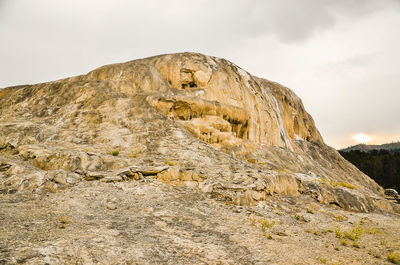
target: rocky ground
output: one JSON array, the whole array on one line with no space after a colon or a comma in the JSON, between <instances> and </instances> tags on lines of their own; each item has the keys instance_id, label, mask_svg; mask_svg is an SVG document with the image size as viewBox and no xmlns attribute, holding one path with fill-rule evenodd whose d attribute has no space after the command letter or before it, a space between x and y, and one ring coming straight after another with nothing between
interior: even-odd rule
<instances>
[{"instance_id":1,"label":"rocky ground","mask_svg":"<svg viewBox=\"0 0 400 265\"><path fill-rule=\"evenodd\" d=\"M31 195L23 194L2 194L0 198L0 264L390 264L389 259L395 260L400 251L400 219L398 215L386 213L357 213L317 204L307 196L273 196L255 206L240 206L231 204L192 188L169 185L150 178L137 181L110 183L95 181L83 182L73 188L58 192Z\"/></svg>"}]
</instances>

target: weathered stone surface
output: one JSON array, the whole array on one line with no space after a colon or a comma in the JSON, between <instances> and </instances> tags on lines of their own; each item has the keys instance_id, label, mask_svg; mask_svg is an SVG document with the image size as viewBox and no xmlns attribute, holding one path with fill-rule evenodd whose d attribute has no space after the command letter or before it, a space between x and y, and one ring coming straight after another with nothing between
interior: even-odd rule
<instances>
[{"instance_id":1,"label":"weathered stone surface","mask_svg":"<svg viewBox=\"0 0 400 265\"><path fill-rule=\"evenodd\" d=\"M144 176L152 175L165 182L181 183L187 181L199 182L210 178L210 182L240 178L247 186L239 192L230 192L228 187L219 191L232 201L237 201L235 197L262 198L266 195L247 196L246 192L254 182L261 180L270 184L263 192L270 195L275 193L297 195L304 193L310 194L321 202L330 203L338 201L341 187L331 188L328 184L342 182L357 186L357 192L349 192L354 200L346 200L343 205L352 204L365 196L373 198L382 196L383 189L348 163L333 149L325 145L310 115L305 111L300 99L290 89L264 79L254 77L235 65L225 60L199 54L185 53L159 56L118 64L103 66L85 75L42 84L5 88L1 93L0 144L5 157L27 161L33 168L30 172L56 170L64 170L68 172L79 172L84 180L120 181L130 179L140 179ZM163 172L145 172L156 166L165 166L171 158L175 167ZM142 166L142 172L119 175L121 168ZM375 208L375 199L367 200L368 205L358 205L355 210L368 211ZM11 190L40 189L41 182L36 181L34 185L26 185ZM307 192L311 180L321 191ZM186 169L193 167L198 171L193 179ZM11 186L18 186L19 181L9 181Z\"/></svg>"},{"instance_id":2,"label":"weathered stone surface","mask_svg":"<svg viewBox=\"0 0 400 265\"><path fill-rule=\"evenodd\" d=\"M19 240L19 235L36 237L44 231L33 223L34 232L20 232L12 228L0 238L0 242L7 242L1 257L7 262L30 260L31 264L51 263L113 263L150 264L161 263L178 264L193 263L262 264L270 258L265 253L265 244L273 248L275 243L265 240L256 244L259 234L255 233L247 240L242 237L252 229L253 225L240 223L254 213L264 219L269 209L281 209L281 217L274 216L278 226L269 232L280 238L287 238L286 249L294 249L294 233L309 240L308 236L295 229L290 232L285 231L293 222L294 211L305 209L305 204L319 204L329 216L336 216L338 209L356 212L400 212L398 205L385 199L382 188L346 161L332 148L325 145L311 117L305 110L300 99L289 89L268 80L252 76L242 69L226 60L193 53L163 55L119 64L103 66L87 74L46 83L5 88L0 91L0 192L2 209L10 209L13 200L39 200L37 196L47 196L45 202L52 205L62 201L64 206L48 210L44 205L31 212L23 210L23 203L18 204L20 212L7 211L7 216L0 218L1 224L19 225L22 219L39 218L43 212L71 216L73 225L62 223L60 226L87 229L88 234L68 230L71 235L62 240L65 234L53 217L48 217L51 232L47 239L51 244L47 245L34 238L32 247L26 248L26 242ZM297 220L319 225L321 229L331 221L322 215L313 221L308 211ZM303 261L280 253L277 257L287 257L289 261L277 258L276 263L285 264L303 262L310 264L315 262L311 254ZM139 243L123 252L138 235ZM153 239L161 243L152 250L145 247L154 245ZM76 236L79 242L67 251ZM189 214L201 214L202 218L192 218ZM88 200L80 203L74 196ZM171 246L181 249L173 254ZM127 211L133 204L135 213ZM233 218L228 225L224 225L227 219ZM239 252L242 258L233 258ZM241 228L236 232L235 223ZM392 228L392 223L387 221L388 227ZM89 247L82 246L90 241ZM192 239L200 236L199 241Z\"/></svg>"}]
</instances>

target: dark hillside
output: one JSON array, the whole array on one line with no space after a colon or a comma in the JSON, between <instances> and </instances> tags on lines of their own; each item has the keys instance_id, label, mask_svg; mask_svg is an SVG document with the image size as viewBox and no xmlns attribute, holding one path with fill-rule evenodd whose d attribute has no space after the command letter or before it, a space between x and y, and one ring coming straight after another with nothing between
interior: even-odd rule
<instances>
[{"instance_id":1,"label":"dark hillside","mask_svg":"<svg viewBox=\"0 0 400 265\"><path fill-rule=\"evenodd\" d=\"M353 164L359 169L366 174L376 181L377 183L385 188L393 188L400 191L400 148L398 149L385 150L383 149L379 150L373 149L374 150L364 151L356 150L346 151L340 150L339 153L347 160Z\"/></svg>"}]
</instances>

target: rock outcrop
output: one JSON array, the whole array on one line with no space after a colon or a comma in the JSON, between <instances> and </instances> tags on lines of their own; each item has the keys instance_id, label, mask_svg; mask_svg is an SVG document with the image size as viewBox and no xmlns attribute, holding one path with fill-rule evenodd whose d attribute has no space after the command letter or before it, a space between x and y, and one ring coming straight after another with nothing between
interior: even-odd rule
<instances>
[{"instance_id":1,"label":"rock outcrop","mask_svg":"<svg viewBox=\"0 0 400 265\"><path fill-rule=\"evenodd\" d=\"M193 53L163 55L100 67L87 74L46 83L11 87L0 90L0 222L0 264L297 264L333 263L354 264L385 264L380 255L397 256L393 249L400 248L398 205L385 199L382 188L345 160L332 148L324 144L311 116L306 112L300 99L289 89L271 81L253 76L227 60ZM386 242L378 246L373 242Z\"/></svg>"},{"instance_id":2,"label":"rock outcrop","mask_svg":"<svg viewBox=\"0 0 400 265\"><path fill-rule=\"evenodd\" d=\"M186 185L217 194L226 200L241 205L253 205L276 193L295 195L308 194L321 203L336 205L345 209L365 212L380 208L392 211L392 205L382 199L383 189L347 162L333 149L325 145L310 115L306 112L300 99L289 89L273 82L253 76L227 60L191 53L183 53L158 56L124 63L104 66L84 75L41 84L4 88L0 95L0 145L3 168L0 189L5 193L63 189L84 180L117 181L153 177L165 182L181 185ZM159 171L148 173L148 169L155 166L164 168ZM139 165L141 170L131 171Z\"/></svg>"}]
</instances>

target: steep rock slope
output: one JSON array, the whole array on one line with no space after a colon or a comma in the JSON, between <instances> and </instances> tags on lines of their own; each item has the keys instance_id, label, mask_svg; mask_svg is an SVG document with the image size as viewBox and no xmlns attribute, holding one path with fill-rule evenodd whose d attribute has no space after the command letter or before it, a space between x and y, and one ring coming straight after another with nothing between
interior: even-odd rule
<instances>
[{"instance_id":1,"label":"steep rock slope","mask_svg":"<svg viewBox=\"0 0 400 265\"><path fill-rule=\"evenodd\" d=\"M381 187L346 161L333 149L325 145L311 117L305 110L300 99L290 90L276 83L252 76L242 69L226 60L193 53L182 53L159 56L101 67L88 74L46 83L5 88L0 93L0 264L320 264L386 264L399 258L400 232L398 206L384 199Z\"/></svg>"},{"instance_id":2,"label":"steep rock slope","mask_svg":"<svg viewBox=\"0 0 400 265\"><path fill-rule=\"evenodd\" d=\"M349 210L366 212L381 208L391 211L398 209L382 198L382 188L346 161L333 149L325 145L311 117L305 110L300 99L289 89L268 80L254 77L234 64L223 59L192 53L182 53L157 56L123 63L104 66L84 75L41 84L5 88L0 93L0 155L2 176L0 186L2 193L58 191L76 185L83 181L119 182L134 179L152 178L176 185L183 185L209 193L221 200L238 205L255 205L276 194L282 194L295 196L308 195L319 202Z\"/></svg>"}]
</instances>

